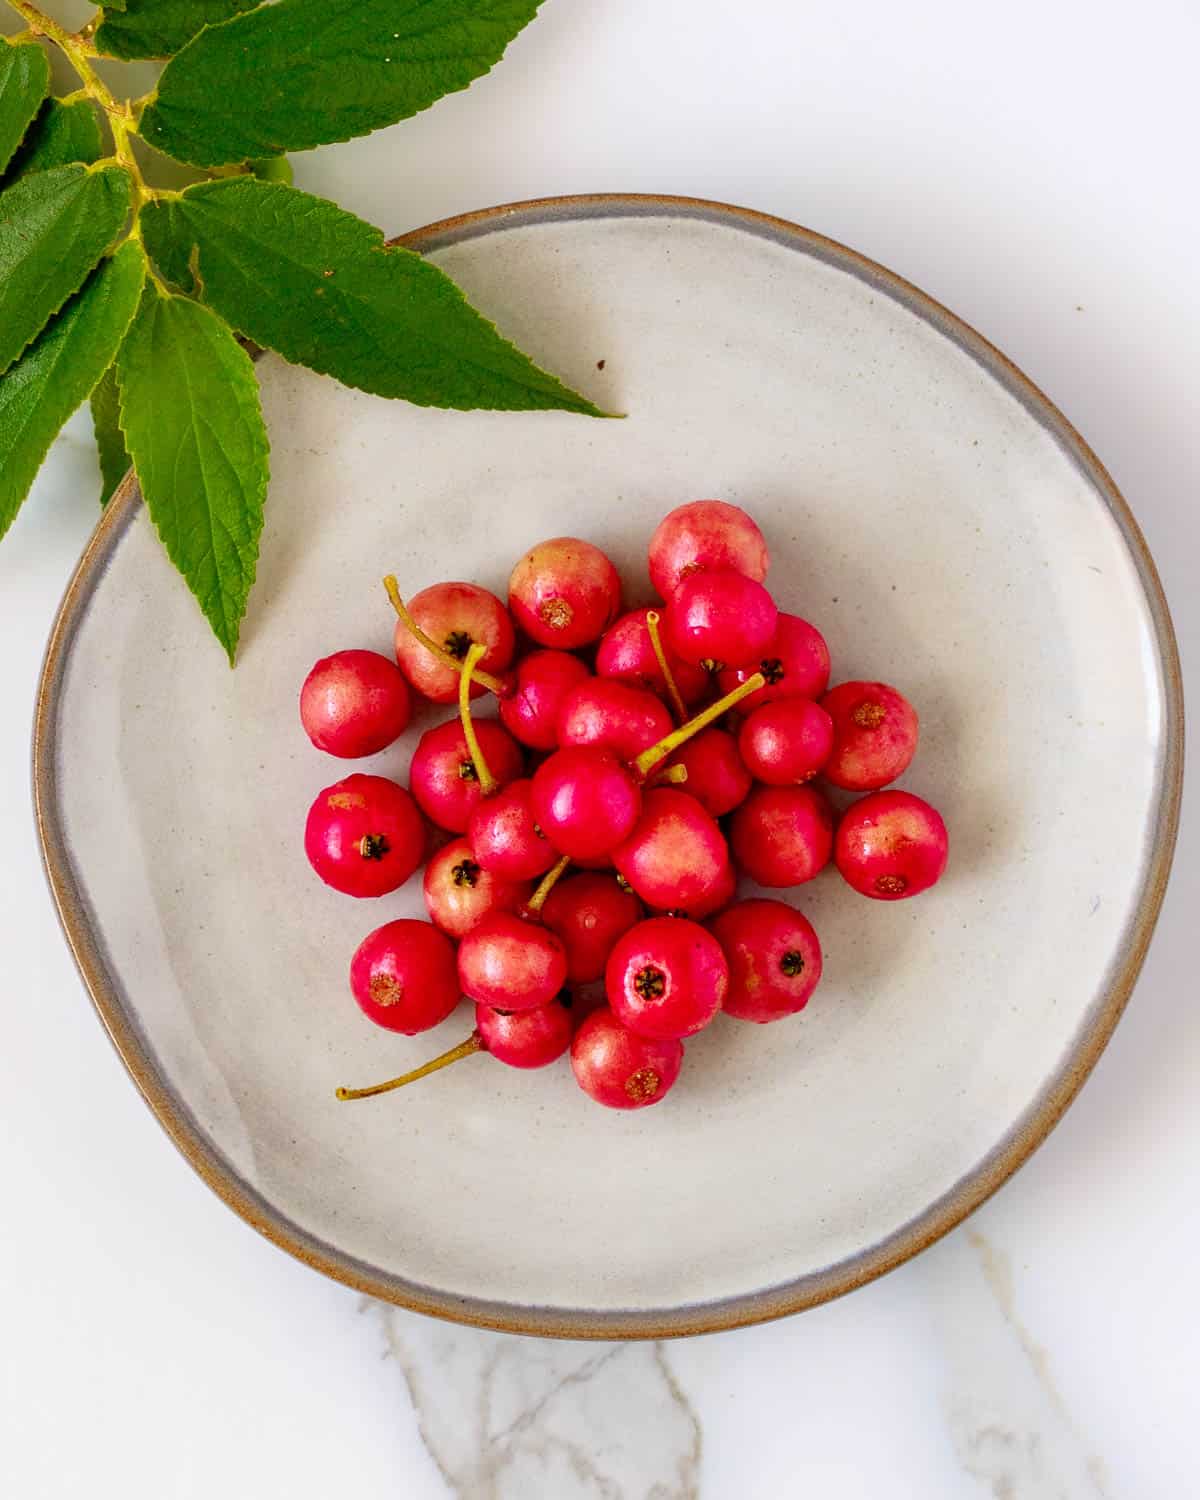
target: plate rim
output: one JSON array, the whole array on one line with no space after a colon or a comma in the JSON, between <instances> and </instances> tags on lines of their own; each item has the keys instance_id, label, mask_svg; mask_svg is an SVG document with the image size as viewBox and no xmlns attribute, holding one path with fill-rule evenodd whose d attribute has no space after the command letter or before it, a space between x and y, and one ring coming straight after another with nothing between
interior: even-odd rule
<instances>
[{"instance_id":1,"label":"plate rim","mask_svg":"<svg viewBox=\"0 0 1200 1500\"><path fill-rule=\"evenodd\" d=\"M948 1191L882 1241L828 1267L780 1284L703 1303L660 1309L580 1309L512 1304L450 1294L382 1271L296 1225L235 1170L171 1088L120 996L72 864L57 804L57 731L65 673L76 631L117 544L140 508L141 493L131 470L113 494L73 573L51 628L36 695L32 745L33 805L43 865L61 927L94 1008L120 1058L162 1128L205 1183L252 1228L305 1264L363 1293L414 1311L497 1331L578 1339L664 1338L720 1331L771 1320L818 1305L874 1280L929 1247L978 1208L1025 1163L1061 1119L1106 1047L1139 975L1161 907L1176 843L1182 794L1184 729L1182 672L1173 624L1156 566L1133 513L1097 456L1060 410L1010 359L968 324L904 278L835 240L776 216L711 200L666 195L605 193L548 197L504 204L437 221L388 241L423 253L509 228L571 220L668 217L697 219L740 229L838 267L898 301L955 343L1007 390L1057 443L1107 505L1131 554L1150 615L1163 694L1165 731L1156 770L1157 802L1142 887L1114 968L1094 998L1059 1066L1001 1140Z\"/></svg>"}]
</instances>

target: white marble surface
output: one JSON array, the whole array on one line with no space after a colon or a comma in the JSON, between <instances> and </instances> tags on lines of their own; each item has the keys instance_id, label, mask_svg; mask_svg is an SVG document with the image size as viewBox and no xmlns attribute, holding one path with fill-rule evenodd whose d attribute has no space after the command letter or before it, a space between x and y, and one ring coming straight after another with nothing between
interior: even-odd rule
<instances>
[{"instance_id":1,"label":"white marble surface","mask_svg":"<svg viewBox=\"0 0 1200 1500\"><path fill-rule=\"evenodd\" d=\"M1190 919L1200 899L1196 785L1189 796L1175 877L1143 979L1111 1046L1065 1122L1021 1174L958 1233L877 1285L783 1324L666 1346L559 1346L459 1330L369 1305L288 1260L235 1220L181 1163L126 1080L84 998L43 892L29 812L26 733L41 650L58 595L93 520L95 472L84 421L74 421L0 553L0 660L5 668L0 816L0 933L8 1029L0 1053L5 1230L0 1235L0 1493L17 1496L310 1497L621 1500L949 1497L953 1500L1174 1500L1195 1493L1196 1154L1200 1141L1200 1020ZM735 8L712 0L557 0L491 80L397 130L300 160L298 178L396 230L488 202L569 190L667 190L745 202L808 223L895 267L992 336L1074 419L1105 459L1145 527L1174 607L1191 688L1200 690L1200 444L1194 354L1200 332L1192 70L1200 29L1192 7L1153 0L1135 10L1022 0L986 16L937 0L898 9L872 0L850 14L772 0Z\"/></svg>"}]
</instances>

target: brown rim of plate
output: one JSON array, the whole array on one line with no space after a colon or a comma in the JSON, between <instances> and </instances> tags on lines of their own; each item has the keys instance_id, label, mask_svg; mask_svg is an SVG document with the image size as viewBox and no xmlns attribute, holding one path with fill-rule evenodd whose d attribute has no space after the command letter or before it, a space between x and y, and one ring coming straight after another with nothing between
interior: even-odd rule
<instances>
[{"instance_id":1,"label":"brown rim of plate","mask_svg":"<svg viewBox=\"0 0 1200 1500\"><path fill-rule=\"evenodd\" d=\"M466 214L408 233L393 242L424 253L504 229L570 220L671 216L716 222L768 239L844 271L903 305L952 340L1019 401L1091 483L1114 517L1136 565L1154 627L1164 711L1153 834L1140 895L1111 970L1056 1073L999 1144L948 1192L886 1239L832 1266L789 1282L717 1301L658 1310L591 1310L516 1305L453 1295L390 1275L325 1243L281 1215L219 1152L165 1079L148 1043L125 1008L81 892L59 820L56 778L56 732L65 667L80 618L116 545L141 502L132 472L113 495L73 574L50 634L35 709L32 768L35 815L46 873L62 927L91 999L122 1061L166 1132L209 1187L261 1234L308 1265L364 1293L422 1313L501 1331L581 1339L661 1338L720 1331L781 1317L835 1298L882 1275L932 1244L988 1199L1047 1137L1087 1078L1119 1020L1142 965L1163 898L1178 828L1183 772L1183 690L1176 640L1157 570L1131 511L1099 460L1063 415L1001 352L933 299L871 260L813 231L759 212L702 200L652 195L603 194L529 201Z\"/></svg>"}]
</instances>

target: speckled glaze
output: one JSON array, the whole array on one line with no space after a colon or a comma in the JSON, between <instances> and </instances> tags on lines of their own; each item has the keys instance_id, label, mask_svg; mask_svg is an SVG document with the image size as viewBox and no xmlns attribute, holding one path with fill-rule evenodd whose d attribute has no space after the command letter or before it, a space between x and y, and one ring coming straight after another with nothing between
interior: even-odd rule
<instances>
[{"instance_id":1,"label":"speckled glaze","mask_svg":"<svg viewBox=\"0 0 1200 1500\"><path fill-rule=\"evenodd\" d=\"M628 420L424 411L359 394L265 356L260 363L274 477L258 581L233 674L162 554L131 482L114 498L72 583L50 643L35 732L35 796L47 868L68 937L101 1017L148 1102L197 1170L249 1223L319 1269L383 1298L461 1321L570 1337L669 1336L775 1317L845 1292L916 1252L977 1206L1044 1138L1098 1057L1138 973L1167 877L1178 811L1183 716L1174 640L1154 569L1128 510L1091 452L1050 404L983 340L901 280L814 234L755 214L683 200L605 198L551 201L468 217L409 236L539 360ZM666 508L705 494L744 504L767 533L778 603L819 623L832 648L834 680L872 676L896 683L921 709L922 750L901 784L937 803L951 827L952 865L938 890L911 903L867 904L829 871L796 894L825 947L825 979L804 1013L770 1029L719 1022L689 1044L683 1077L660 1107L621 1118L588 1103L563 1065L524 1075L477 1056L399 1096L347 1106L332 1091L405 1069L471 1031L467 1006L425 1038L389 1037L359 1015L346 982L350 954L371 926L421 911L420 877L380 902L353 902L319 885L300 852L305 808L334 772L300 731L295 695L313 660L345 645L388 651L393 623L376 575L388 567L409 593L443 577L469 577L502 594L511 563L539 538L571 532L594 540L619 562L631 604L646 603L645 544ZM360 768L402 776L426 710L402 742Z\"/></svg>"}]
</instances>

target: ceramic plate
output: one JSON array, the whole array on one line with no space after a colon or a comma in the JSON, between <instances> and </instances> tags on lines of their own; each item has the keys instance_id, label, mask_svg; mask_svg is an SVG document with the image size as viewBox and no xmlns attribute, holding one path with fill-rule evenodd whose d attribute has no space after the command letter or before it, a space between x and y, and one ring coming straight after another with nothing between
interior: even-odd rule
<instances>
[{"instance_id":1,"label":"ceramic plate","mask_svg":"<svg viewBox=\"0 0 1200 1500\"><path fill-rule=\"evenodd\" d=\"M47 866L67 932L100 1015L148 1102L197 1170L245 1218L291 1252L356 1287L424 1311L511 1329L578 1336L660 1335L725 1327L797 1310L856 1286L922 1248L981 1202L1043 1139L1095 1061L1129 993L1157 913L1173 842L1180 779L1180 683L1168 617L1151 561L1123 499L1066 420L985 341L892 274L805 230L746 212L693 202L607 198L540 203L471 216L410 236L523 348L627 421L423 410L362 395L265 355L259 367L274 455L269 517L238 669L232 673L165 559L132 484L112 503L72 584L50 646L36 733L36 792ZM766 1029L724 1021L690 1044L683 1079L661 1108L626 1116L595 1107L576 1088L566 1065L525 1075L478 1056L406 1093L354 1106L335 1102L334 1085L365 1083L417 1063L470 1031L465 1007L430 1036L394 1038L361 1018L347 990L348 957L368 929L398 914L423 914L418 880L378 903L353 902L319 885L300 851L303 818L314 793L349 769L311 749L297 724L297 689L313 659L343 645L388 649L392 620L377 577L390 568L408 593L444 577L472 578L502 593L511 563L537 538L574 532L605 547L643 602L645 543L662 512L711 494L748 507L770 539L776 597L827 633L838 678L874 676L899 683L922 710L923 749L903 784L939 803L952 831L952 866L938 890L910 903L866 903L830 872L795 895L823 937L827 976L805 1015ZM363 767L402 776L425 716L403 743Z\"/></svg>"}]
</instances>

